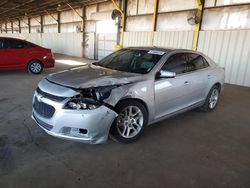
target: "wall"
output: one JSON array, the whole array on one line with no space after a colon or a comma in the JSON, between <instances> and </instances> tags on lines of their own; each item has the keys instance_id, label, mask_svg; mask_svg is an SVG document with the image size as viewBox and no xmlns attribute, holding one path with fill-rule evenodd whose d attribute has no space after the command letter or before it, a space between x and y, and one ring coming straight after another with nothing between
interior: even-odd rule
<instances>
[{"instance_id":1,"label":"wall","mask_svg":"<svg viewBox=\"0 0 250 188\"><path fill-rule=\"evenodd\" d=\"M176 30L192 30L195 28L189 25L186 20L187 16L193 8L197 8L196 0L159 0L158 16L157 25L157 31ZM126 23L126 31L152 31L152 23L153 13L154 7L153 0L129 0L127 7L127 15L128 17Z\"/></svg>"},{"instance_id":2,"label":"wall","mask_svg":"<svg viewBox=\"0 0 250 188\"><path fill-rule=\"evenodd\" d=\"M198 45L198 50L206 54L211 58L218 64L223 67L225 67L226 79L226 83L228 83L245 86L250 86L250 47L249 43L250 39L250 30L215 30L211 31L200 31L200 39Z\"/></svg>"},{"instance_id":3,"label":"wall","mask_svg":"<svg viewBox=\"0 0 250 188\"><path fill-rule=\"evenodd\" d=\"M153 45L158 47L173 48L177 48L192 49L192 43L194 31L164 31L162 32L154 32L154 43ZM124 40L124 45L125 47L134 46L150 46L150 38L151 32L125 32L124 36L125 42Z\"/></svg>"},{"instance_id":4,"label":"wall","mask_svg":"<svg viewBox=\"0 0 250 188\"><path fill-rule=\"evenodd\" d=\"M115 8L112 2L108 1L106 2L93 5L87 6L85 10L85 18L86 16L85 25L85 30L84 53L86 57L93 59L100 59L109 54L113 52L117 39L117 25L115 25L115 23L111 18L111 14L112 12Z\"/></svg>"},{"instance_id":5,"label":"wall","mask_svg":"<svg viewBox=\"0 0 250 188\"><path fill-rule=\"evenodd\" d=\"M26 33L22 34L1 34L1 36L6 37L12 37L16 38L25 39L26 40L42 46L48 48L52 49L52 51L56 53L60 53L73 56L82 57L82 33L47 33L39 34L35 33L27 34L29 33Z\"/></svg>"}]
</instances>

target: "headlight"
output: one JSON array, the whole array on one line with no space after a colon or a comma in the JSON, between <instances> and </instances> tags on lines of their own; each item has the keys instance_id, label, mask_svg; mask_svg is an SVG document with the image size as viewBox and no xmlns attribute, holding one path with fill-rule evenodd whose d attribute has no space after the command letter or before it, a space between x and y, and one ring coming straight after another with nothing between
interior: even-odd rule
<instances>
[{"instance_id":1,"label":"headlight","mask_svg":"<svg viewBox=\"0 0 250 188\"><path fill-rule=\"evenodd\" d=\"M85 110L92 110L97 108L100 107L101 104L93 100L89 99L70 99L72 100L68 101L64 107L64 109L69 109L82 110L80 109Z\"/></svg>"},{"instance_id":2,"label":"headlight","mask_svg":"<svg viewBox=\"0 0 250 188\"><path fill-rule=\"evenodd\" d=\"M117 87L119 86L117 85L113 85L115 86L107 86L96 88L95 92L96 92L97 99L99 100L103 100L109 97L111 93L112 89L116 88Z\"/></svg>"}]
</instances>

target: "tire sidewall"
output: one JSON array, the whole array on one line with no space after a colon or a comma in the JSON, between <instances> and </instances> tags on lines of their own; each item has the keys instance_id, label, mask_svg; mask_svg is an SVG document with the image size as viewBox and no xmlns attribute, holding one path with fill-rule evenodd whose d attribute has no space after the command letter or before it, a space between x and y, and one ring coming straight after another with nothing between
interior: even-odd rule
<instances>
[{"instance_id":1,"label":"tire sidewall","mask_svg":"<svg viewBox=\"0 0 250 188\"><path fill-rule=\"evenodd\" d=\"M148 114L147 110L144 105L139 102L135 100L126 100L121 102L120 102L115 109L115 110L117 113L118 114L125 108L129 106L134 106L138 107L141 111L143 115L143 124L141 129L139 133L135 136L131 138L126 138L120 135L117 129L117 116L113 123L110 130L110 134L111 138L115 140L116 141L123 143L130 143L134 142L139 139L139 138L142 134L148 122Z\"/></svg>"},{"instance_id":2,"label":"tire sidewall","mask_svg":"<svg viewBox=\"0 0 250 188\"><path fill-rule=\"evenodd\" d=\"M202 108L204 111L210 111L214 110L217 106L219 102L220 96L220 91L218 86L216 85L214 85L210 90L208 95L206 99L206 101ZM216 104L213 108L210 108L209 100L212 94L212 92L216 89L218 92L218 98Z\"/></svg>"},{"instance_id":3,"label":"tire sidewall","mask_svg":"<svg viewBox=\"0 0 250 188\"><path fill-rule=\"evenodd\" d=\"M43 66L42 63L37 60L33 60L29 62L28 67L28 71L33 74L41 74L43 70ZM37 63L40 64L41 68L42 69L38 72L34 72L31 70L31 66L33 63Z\"/></svg>"}]
</instances>

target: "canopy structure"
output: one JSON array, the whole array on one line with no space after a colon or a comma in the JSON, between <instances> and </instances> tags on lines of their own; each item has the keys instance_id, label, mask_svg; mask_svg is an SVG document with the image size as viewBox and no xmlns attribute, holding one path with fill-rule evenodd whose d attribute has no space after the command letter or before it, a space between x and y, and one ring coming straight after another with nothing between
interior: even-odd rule
<instances>
[{"instance_id":1,"label":"canopy structure","mask_svg":"<svg viewBox=\"0 0 250 188\"><path fill-rule=\"evenodd\" d=\"M0 23L8 21L13 21L17 19L21 19L27 17L31 18L34 17L44 15L49 13L53 13L62 11L74 8L79 8L84 6L93 4L101 2L104 2L104 0L3 0L0 4Z\"/></svg>"}]
</instances>

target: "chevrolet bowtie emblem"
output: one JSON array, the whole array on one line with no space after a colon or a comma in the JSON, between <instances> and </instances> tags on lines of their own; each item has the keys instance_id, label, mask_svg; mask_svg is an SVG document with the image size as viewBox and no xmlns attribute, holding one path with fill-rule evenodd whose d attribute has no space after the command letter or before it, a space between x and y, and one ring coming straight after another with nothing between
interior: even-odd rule
<instances>
[{"instance_id":1,"label":"chevrolet bowtie emblem","mask_svg":"<svg viewBox=\"0 0 250 188\"><path fill-rule=\"evenodd\" d=\"M37 95L37 99L39 102L43 102L42 101L43 96L39 95Z\"/></svg>"}]
</instances>

